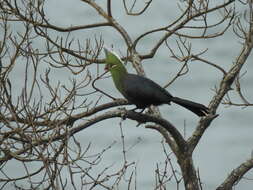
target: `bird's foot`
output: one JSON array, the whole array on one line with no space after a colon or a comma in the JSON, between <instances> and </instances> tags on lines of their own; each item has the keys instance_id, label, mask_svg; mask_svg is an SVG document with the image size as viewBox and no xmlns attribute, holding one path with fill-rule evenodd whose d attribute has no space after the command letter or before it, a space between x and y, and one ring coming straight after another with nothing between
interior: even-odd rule
<instances>
[{"instance_id":1,"label":"bird's foot","mask_svg":"<svg viewBox=\"0 0 253 190\"><path fill-rule=\"evenodd\" d=\"M118 108L121 112L121 116L122 120L126 120L126 116L127 116L126 112L127 112L126 108Z\"/></svg>"},{"instance_id":2,"label":"bird's foot","mask_svg":"<svg viewBox=\"0 0 253 190\"><path fill-rule=\"evenodd\" d=\"M137 127L138 127L142 124L144 124L144 122L138 122L136 126Z\"/></svg>"}]
</instances>

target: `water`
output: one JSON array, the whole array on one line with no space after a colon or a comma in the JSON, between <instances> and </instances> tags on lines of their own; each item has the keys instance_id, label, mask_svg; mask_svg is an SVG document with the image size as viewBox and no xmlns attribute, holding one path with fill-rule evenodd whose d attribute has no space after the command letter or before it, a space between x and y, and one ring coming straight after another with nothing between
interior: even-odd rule
<instances>
[{"instance_id":1,"label":"water","mask_svg":"<svg viewBox=\"0 0 253 190\"><path fill-rule=\"evenodd\" d=\"M219 115L206 132L197 147L194 153L194 162L196 167L200 172L201 179L204 189L213 189L223 181L233 169L246 160L250 158L253 150L253 140L252 113L253 109L249 107L242 109L238 107L228 107L221 105L217 112ZM137 189L152 189L155 183L154 180L156 165L163 168L165 157L161 142L163 138L155 130L147 129L142 126L136 128L136 122L130 121L123 121L122 126L126 149L126 155L129 163L135 162L137 169ZM91 142L92 151L99 152L105 148L112 144L112 148L107 151L102 162L102 166L98 166L93 172L95 176L100 167L114 165L109 172L115 171L122 166L122 158L123 160L121 131L119 125L121 123L120 119L111 119L99 123L89 128L78 133L76 137L85 148ZM198 62L193 62L189 64L190 72L186 75L180 78L168 88L173 95L199 102L207 105L214 94L213 90L215 86L219 86L219 82L222 78L222 74L211 66ZM162 1L157 1L147 13L139 18L127 16L122 16L121 11L122 5L114 2L113 14L126 29L134 39L145 30L168 24L168 17L170 22L179 14L167 10L176 10L176 5L169 3L165 6ZM46 12L50 17L50 21L61 26L66 26L78 24L86 24L91 23L95 20L99 22L104 20L98 18L96 13L87 8L85 4L78 1L71 2L62 0L60 5L58 1L52 1L47 6ZM228 70L238 54L240 45L231 30L226 36L215 39L201 40L193 40L193 51L197 52L206 48L210 49L204 57ZM182 64L171 58L168 50L163 46L153 59L143 61L144 68L148 77L160 84L164 85L172 79ZM198 122L198 118L188 111L176 105L168 106L165 105L160 107L162 115L171 122L184 134L189 137L194 130ZM125 47L122 39L114 29L107 27L85 32L74 32L75 37L91 38L102 35L108 45L113 44L116 51L122 51L124 54ZM253 90L252 89L252 76L248 74L242 79L242 86L247 98L252 101ZM143 39L138 47L138 51L145 53L149 50L159 35L153 35L149 38ZM110 78L98 83L98 86L116 97L121 97L114 87ZM236 187L236 189L252 189L253 185L252 181L243 179ZM58 72L54 72L55 80L67 83L66 73ZM251 55L242 71L249 71L253 68ZM175 38L169 40L171 48L176 49ZM21 71L17 70L16 81L18 86L18 80L23 76ZM168 185L168 189L172 189L176 187L175 182L171 181ZM252 170L245 176L253 178ZM171 157L174 163L175 168L178 169L175 158ZM231 94L234 100L239 100L238 97ZM127 67L131 72L134 72L129 64ZM95 66L90 66L91 71L95 71ZM14 163L9 168L15 168ZM73 77L69 74L68 78ZM128 172L126 177L130 175Z\"/></svg>"}]
</instances>

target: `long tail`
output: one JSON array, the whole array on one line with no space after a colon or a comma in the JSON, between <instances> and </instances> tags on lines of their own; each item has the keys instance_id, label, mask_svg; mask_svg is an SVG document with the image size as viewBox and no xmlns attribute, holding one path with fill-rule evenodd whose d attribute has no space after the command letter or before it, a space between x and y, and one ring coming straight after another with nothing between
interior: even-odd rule
<instances>
[{"instance_id":1,"label":"long tail","mask_svg":"<svg viewBox=\"0 0 253 190\"><path fill-rule=\"evenodd\" d=\"M174 97L170 100L173 102L191 111L197 115L201 117L201 116L205 116L209 113L209 109L205 106L201 104L197 103L184 99L176 97Z\"/></svg>"}]
</instances>

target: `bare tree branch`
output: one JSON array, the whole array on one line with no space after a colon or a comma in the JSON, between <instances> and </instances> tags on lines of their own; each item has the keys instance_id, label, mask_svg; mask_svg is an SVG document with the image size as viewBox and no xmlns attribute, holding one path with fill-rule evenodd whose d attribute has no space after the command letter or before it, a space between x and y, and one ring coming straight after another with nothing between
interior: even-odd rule
<instances>
[{"instance_id":1,"label":"bare tree branch","mask_svg":"<svg viewBox=\"0 0 253 190\"><path fill-rule=\"evenodd\" d=\"M246 35L245 40L240 52L236 59L235 63L231 66L231 68L223 78L221 82L218 90L216 95L215 95L210 103L209 107L211 111L211 113L215 114L218 107L224 97L228 92L230 89L231 91L231 86L234 82L244 64L245 64L247 59L250 54L253 47L253 28L251 24L247 36ZM201 119L195 131L192 136L188 139L188 143L189 143L193 151L198 143L203 134L210 124L215 117L213 118L205 118Z\"/></svg>"},{"instance_id":2,"label":"bare tree branch","mask_svg":"<svg viewBox=\"0 0 253 190\"><path fill-rule=\"evenodd\" d=\"M246 173L253 168L253 159L249 159L243 163L231 172L227 178L225 180L217 189L218 190L227 190L232 189L235 184L239 182Z\"/></svg>"}]
</instances>

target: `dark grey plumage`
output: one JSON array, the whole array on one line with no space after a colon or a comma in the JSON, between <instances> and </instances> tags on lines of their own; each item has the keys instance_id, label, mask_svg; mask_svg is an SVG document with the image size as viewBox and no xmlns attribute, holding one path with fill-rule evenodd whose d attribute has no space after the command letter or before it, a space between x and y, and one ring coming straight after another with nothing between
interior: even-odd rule
<instances>
[{"instance_id":1,"label":"dark grey plumage","mask_svg":"<svg viewBox=\"0 0 253 190\"><path fill-rule=\"evenodd\" d=\"M151 105L155 105L155 106L163 104L170 104L170 102L173 102L181 106L182 106L191 111L199 116L204 116L209 112L207 107L201 104L197 103L191 101L176 97L174 97L166 90L153 81L149 79L135 74L130 74L128 73L121 78L122 82L122 93L125 98L130 102L136 105L136 107L142 109L150 106Z\"/></svg>"}]
</instances>

